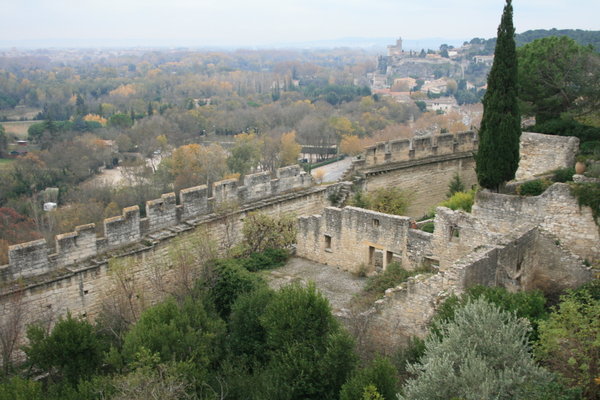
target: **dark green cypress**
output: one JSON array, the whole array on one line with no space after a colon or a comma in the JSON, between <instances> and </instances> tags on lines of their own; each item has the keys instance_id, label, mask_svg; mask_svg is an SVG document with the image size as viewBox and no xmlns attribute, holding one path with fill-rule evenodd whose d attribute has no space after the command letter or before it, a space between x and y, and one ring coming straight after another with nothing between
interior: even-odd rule
<instances>
[{"instance_id":1,"label":"dark green cypress","mask_svg":"<svg viewBox=\"0 0 600 400\"><path fill-rule=\"evenodd\" d=\"M517 99L517 60L514 36L515 32L512 20L512 7L511 0L507 0L498 30L493 66L488 77L488 88L483 100L484 110L479 135L479 148L476 158L476 170L479 183L481 187L497 191L506 182L514 178L519 163L519 144L521 132L520 123L520 114Z\"/></svg>"}]
</instances>

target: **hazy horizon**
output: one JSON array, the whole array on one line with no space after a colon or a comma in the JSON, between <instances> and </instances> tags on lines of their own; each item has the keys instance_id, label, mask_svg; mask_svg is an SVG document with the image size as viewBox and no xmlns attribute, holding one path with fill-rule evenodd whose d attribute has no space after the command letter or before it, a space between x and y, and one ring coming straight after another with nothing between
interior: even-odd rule
<instances>
[{"instance_id":1,"label":"hazy horizon","mask_svg":"<svg viewBox=\"0 0 600 400\"><path fill-rule=\"evenodd\" d=\"M495 35L505 1L493 0L444 2L440 0L425 2L382 0L290 0L283 2L260 0L249 2L238 0L173 0L166 2L155 0L26 0L4 3L3 19L0 25L0 47L176 47L231 48L299 47L320 42L350 42L352 38L359 38L364 48L370 39L380 47L382 39L393 39L401 36L406 40L408 49L411 42L429 43L435 40L457 44L474 37L491 38ZM570 29L599 30L596 16L600 14L600 2L588 0L569 2L562 0L528 0L514 3L514 20L517 33L532 29Z\"/></svg>"}]
</instances>

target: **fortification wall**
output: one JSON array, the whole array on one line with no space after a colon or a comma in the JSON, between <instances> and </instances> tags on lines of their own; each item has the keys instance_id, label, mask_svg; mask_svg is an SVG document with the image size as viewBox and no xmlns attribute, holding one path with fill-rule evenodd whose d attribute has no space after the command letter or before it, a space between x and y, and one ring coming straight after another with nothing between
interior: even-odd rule
<instances>
[{"instance_id":1,"label":"fortification wall","mask_svg":"<svg viewBox=\"0 0 600 400\"><path fill-rule=\"evenodd\" d=\"M579 145L579 139L574 137L568 137L527 132L522 132L520 143L520 157L519 166L515 178L517 180L524 180L533 178L538 175L546 173L560 168L571 167L575 164L575 157L578 151Z\"/></svg>"},{"instance_id":2,"label":"fortification wall","mask_svg":"<svg viewBox=\"0 0 600 400\"><path fill-rule=\"evenodd\" d=\"M395 169L381 171L373 170L365 170L366 178L364 190L369 191L394 186L404 191L410 196L411 200L406 214L413 218L419 218L427 213L442 201L446 199L446 194L448 190L448 186L455 174L459 175L466 188L477 183L475 171L475 163L471 154L463 154L462 156L450 155L412 162L408 162L404 165L396 165Z\"/></svg>"},{"instance_id":3,"label":"fortification wall","mask_svg":"<svg viewBox=\"0 0 600 400\"><path fill-rule=\"evenodd\" d=\"M206 185L184 189L180 193L178 206L176 193L163 194L159 199L146 201L146 217L141 219L139 207L135 206L123 209L122 215L103 220L104 236L97 239L94 233L95 225L91 224L76 227L75 231L56 236L56 254L50 254L45 239L9 246L9 265L0 266L0 277L5 281L42 275L53 271L97 256L107 251L111 251L140 241L143 236L177 225L187 220L212 213L224 204L246 205L296 190L305 189L312 185L312 177L303 171L297 165L282 168L276 171L276 179L271 179L270 173L247 174L242 183L235 179L214 182L212 189L213 197L209 198Z\"/></svg>"},{"instance_id":4,"label":"fortification wall","mask_svg":"<svg viewBox=\"0 0 600 400\"><path fill-rule=\"evenodd\" d=\"M410 218L391 215L354 207L346 207L342 209L331 207L323 209L323 214L298 218L297 255L318 262L339 267L344 270L356 273L362 268L367 267L367 272L373 272L378 269L385 269L388 264L394 261L402 262L403 266L408 269L412 269L420 265L429 252L430 235L423 232L414 232L410 227ZM409 236L413 239L409 247L408 243Z\"/></svg>"},{"instance_id":5,"label":"fortification wall","mask_svg":"<svg viewBox=\"0 0 600 400\"><path fill-rule=\"evenodd\" d=\"M365 148L365 162L363 167L367 168L388 163L394 163L421 159L434 156L464 153L466 152L471 153L477 150L478 143L476 133L472 131L458 133L420 136L409 139L403 139L384 142L380 142L372 146Z\"/></svg>"},{"instance_id":6,"label":"fortification wall","mask_svg":"<svg viewBox=\"0 0 600 400\"><path fill-rule=\"evenodd\" d=\"M458 174L467 189L477 183L473 155L477 150L478 143L476 134L470 131L461 133L419 137L378 143L366 148L363 159L355 161L349 174L359 171L367 177L363 188L367 191L392 186L397 187L412 195L413 199L407 212L413 218L421 217L446 198L447 188L454 175ZM578 138L522 132L520 147L520 161L516 176L517 180L530 179L535 176L557 169L573 166L579 143Z\"/></svg>"},{"instance_id":7,"label":"fortification wall","mask_svg":"<svg viewBox=\"0 0 600 400\"><path fill-rule=\"evenodd\" d=\"M28 277L19 282L6 283L0 294L0 323L6 323L16 311L22 316L19 345L23 344L25 326L35 322L51 324L67 312L93 320L103 308L128 315L138 316L143 309L172 293L183 283L190 280L190 276L199 273L198 268L180 267L174 266L173 255L178 253L178 249L197 249L212 241L221 250L240 241L243 221L248 213L258 211L270 215L293 213L315 214L327 206L330 192L337 189L333 186L318 186L288 193L244 205L226 214L203 214L187 220L183 223L150 233L141 240L119 248L59 269L55 268L48 274ZM107 261L112 258L117 264L112 270Z\"/></svg>"},{"instance_id":8,"label":"fortification wall","mask_svg":"<svg viewBox=\"0 0 600 400\"><path fill-rule=\"evenodd\" d=\"M561 183L555 183L542 194L534 197L525 197L492 193L488 191L482 191L477 194L477 198L471 214L484 224L485 230L502 234L510 232L517 225L526 222L538 225L544 230L555 236L558 240L575 254L590 261L600 259L600 232L598 226L595 222L590 208L586 206L579 206L577 199L571 194L569 185Z\"/></svg>"}]
</instances>

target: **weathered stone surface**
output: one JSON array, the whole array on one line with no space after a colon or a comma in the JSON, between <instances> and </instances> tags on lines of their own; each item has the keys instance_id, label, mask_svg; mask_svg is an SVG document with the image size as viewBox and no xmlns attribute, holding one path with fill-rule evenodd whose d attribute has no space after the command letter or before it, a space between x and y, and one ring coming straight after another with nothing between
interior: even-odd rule
<instances>
[{"instance_id":1,"label":"weathered stone surface","mask_svg":"<svg viewBox=\"0 0 600 400\"><path fill-rule=\"evenodd\" d=\"M516 174L515 179L520 180L530 179L538 175L561 168L572 167L575 162L575 157L579 148L579 139L574 137L568 137L527 132L522 132L520 143L520 156L519 167Z\"/></svg>"},{"instance_id":2,"label":"weathered stone surface","mask_svg":"<svg viewBox=\"0 0 600 400\"><path fill-rule=\"evenodd\" d=\"M406 268L413 268L419 266L423 259L428 254L430 235L426 234L410 233L410 218L391 215L354 207L346 207L342 209L329 207L324 210L322 215L315 215L307 217L301 217L298 222L299 230L297 241L297 254L302 257L322 263L336 266L351 272L358 273L360 269L366 267L370 273L380 268L384 270L391 261L401 261ZM407 244L409 235L416 239L409 248Z\"/></svg>"}]
</instances>

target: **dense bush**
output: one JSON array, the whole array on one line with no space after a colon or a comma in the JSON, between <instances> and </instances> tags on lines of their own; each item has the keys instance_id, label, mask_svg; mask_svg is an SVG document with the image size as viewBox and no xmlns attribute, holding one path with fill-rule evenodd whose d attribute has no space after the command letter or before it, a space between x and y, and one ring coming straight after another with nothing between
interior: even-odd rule
<instances>
[{"instance_id":1,"label":"dense bush","mask_svg":"<svg viewBox=\"0 0 600 400\"><path fill-rule=\"evenodd\" d=\"M28 358L28 364L41 372L49 373L52 378L63 379L71 384L76 384L80 379L89 377L96 373L102 364L105 345L95 333L92 325L85 320L73 318L69 313L65 319L60 319L48 335L45 327L38 325L29 326L27 330L28 345L23 348Z\"/></svg>"},{"instance_id":2,"label":"dense bush","mask_svg":"<svg viewBox=\"0 0 600 400\"><path fill-rule=\"evenodd\" d=\"M241 264L249 271L253 272L263 270L277 268L283 266L289 258L290 255L288 250L284 249L267 249L258 253L252 253L247 257L240 259Z\"/></svg>"},{"instance_id":3,"label":"dense bush","mask_svg":"<svg viewBox=\"0 0 600 400\"><path fill-rule=\"evenodd\" d=\"M440 327L441 336L432 335L425 341L425 352L420 361L409 366L409 370L416 374L416 378L408 380L399 399L413 399L444 400L459 398L467 400L484 399L532 399L539 390L538 384L543 386L552 381L552 375L536 365L529 351L526 336L529 328L527 322L480 299L468 303L456 312L454 321L443 323Z\"/></svg>"},{"instance_id":4,"label":"dense bush","mask_svg":"<svg viewBox=\"0 0 600 400\"><path fill-rule=\"evenodd\" d=\"M541 291L525 291L512 293L501 287L490 287L477 285L470 288L461 296L452 295L439 307L433 319L431 331L435 334L439 334L439 327L443 322L453 321L456 311L471 301L478 299L482 299L498 307L502 310L507 312L514 313L517 317L527 319L533 328L530 337L533 341L537 339L537 327L540 321L547 318L546 303L546 299Z\"/></svg>"},{"instance_id":5,"label":"dense bush","mask_svg":"<svg viewBox=\"0 0 600 400\"><path fill-rule=\"evenodd\" d=\"M600 184L594 183L579 183L571 186L572 193L577 197L580 206L589 206L592 210L594 218L595 218L597 222L600 215Z\"/></svg>"},{"instance_id":6,"label":"dense bush","mask_svg":"<svg viewBox=\"0 0 600 400\"><path fill-rule=\"evenodd\" d=\"M410 277L421 273L428 272L428 270L418 269L410 271L403 269L400 263L394 262L388 264L384 272L370 277L367 281L365 288L365 291L375 293L382 293L389 288L395 287L404 282Z\"/></svg>"},{"instance_id":7,"label":"dense bush","mask_svg":"<svg viewBox=\"0 0 600 400\"><path fill-rule=\"evenodd\" d=\"M396 370L392 363L386 358L379 357L364 368L358 369L342 387L339 398L341 400L350 400L361 399L366 387L372 384L384 400L396 400L397 387Z\"/></svg>"},{"instance_id":8,"label":"dense bush","mask_svg":"<svg viewBox=\"0 0 600 400\"><path fill-rule=\"evenodd\" d=\"M471 190L467 192L456 192L450 197L446 200L439 204L439 206L445 207L449 208L453 210L463 210L470 213L474 201L476 190Z\"/></svg>"},{"instance_id":9,"label":"dense bush","mask_svg":"<svg viewBox=\"0 0 600 400\"><path fill-rule=\"evenodd\" d=\"M553 178L554 182L568 182L573 180L573 176L575 173L575 169L573 168L563 168L555 171L554 172L554 176Z\"/></svg>"},{"instance_id":10,"label":"dense bush","mask_svg":"<svg viewBox=\"0 0 600 400\"><path fill-rule=\"evenodd\" d=\"M239 295L255 290L264 286L265 284L261 278L245 269L240 259L224 259L213 262L214 277L209 288L209 295L216 308L217 312L224 318L228 317L231 311L231 307Z\"/></svg>"},{"instance_id":11,"label":"dense bush","mask_svg":"<svg viewBox=\"0 0 600 400\"><path fill-rule=\"evenodd\" d=\"M600 386L597 381L600 374L600 365L599 361L600 347L599 337L600 329L600 298L598 289L600 286L597 280L593 283L589 284L562 297L559 305L546 321L541 322L539 328L539 341L535 349L538 357L548 368L561 374L571 387L583 388L584 398L591 399L600 399Z\"/></svg>"},{"instance_id":12,"label":"dense bush","mask_svg":"<svg viewBox=\"0 0 600 400\"><path fill-rule=\"evenodd\" d=\"M368 209L384 213L398 215L405 215L410 204L411 196L407 193L396 187L387 187L378 189L365 193L360 192L356 193L349 203L349 205Z\"/></svg>"},{"instance_id":13,"label":"dense bush","mask_svg":"<svg viewBox=\"0 0 600 400\"><path fill-rule=\"evenodd\" d=\"M526 182L518 186L517 191L518 194L524 196L537 196L543 193L551 184L551 182L545 179L537 179L530 181Z\"/></svg>"}]
</instances>

